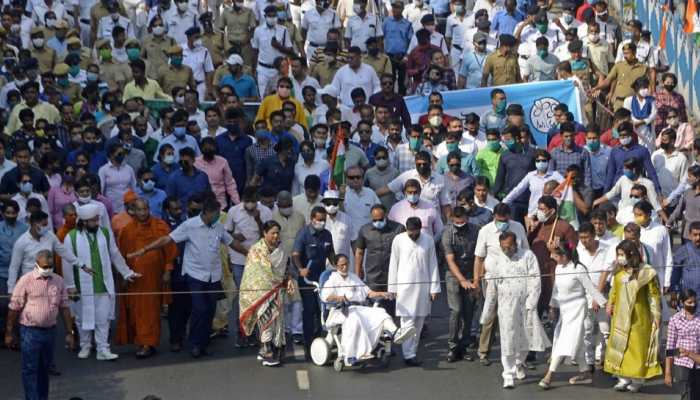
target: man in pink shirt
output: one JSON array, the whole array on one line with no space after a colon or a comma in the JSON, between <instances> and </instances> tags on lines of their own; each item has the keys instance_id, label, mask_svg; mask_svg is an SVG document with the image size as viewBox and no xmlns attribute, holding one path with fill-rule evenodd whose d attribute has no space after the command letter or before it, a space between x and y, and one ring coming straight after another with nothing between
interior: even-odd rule
<instances>
[{"instance_id":1,"label":"man in pink shirt","mask_svg":"<svg viewBox=\"0 0 700 400\"><path fill-rule=\"evenodd\" d=\"M217 154L217 145L215 139L211 137L207 137L202 140L200 147L202 152L202 156L196 158L194 164L196 168L204 172L207 175L211 188L223 210L227 204L234 205L240 203L239 195L237 190L237 186L228 163L226 159ZM227 201L227 194L229 201Z\"/></svg>"},{"instance_id":2,"label":"man in pink shirt","mask_svg":"<svg viewBox=\"0 0 700 400\"><path fill-rule=\"evenodd\" d=\"M19 318L21 342L21 369L26 399L48 399L49 387L49 369L53 354L57 318L60 311L67 332L65 340L69 350L73 350L74 342L71 313L69 309L67 292L62 278L53 272L53 253L47 249L37 253L35 270L21 277L14 288L9 306L5 339L5 345L9 348L17 348L17 343L13 333L17 321Z\"/></svg>"},{"instance_id":3,"label":"man in pink shirt","mask_svg":"<svg viewBox=\"0 0 700 400\"><path fill-rule=\"evenodd\" d=\"M407 219L411 217L416 217L420 219L422 224L422 232L427 233L435 239L439 237L443 229L443 223L440 215L435 207L429 202L420 199L421 189L420 183L415 179L408 179L404 185L404 194L405 198L394 205L389 212L388 219L401 224L405 225Z\"/></svg>"}]
</instances>

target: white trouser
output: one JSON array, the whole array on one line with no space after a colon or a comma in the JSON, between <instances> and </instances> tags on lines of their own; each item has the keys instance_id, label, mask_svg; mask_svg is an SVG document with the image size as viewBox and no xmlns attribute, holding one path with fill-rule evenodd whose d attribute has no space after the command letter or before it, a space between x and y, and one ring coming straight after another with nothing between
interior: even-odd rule
<instances>
[{"instance_id":1,"label":"white trouser","mask_svg":"<svg viewBox=\"0 0 700 400\"><path fill-rule=\"evenodd\" d=\"M312 46L307 40L305 43L304 50L306 55L307 65L310 65L314 54L315 54L316 48L317 47Z\"/></svg>"},{"instance_id":2,"label":"white trouser","mask_svg":"<svg viewBox=\"0 0 700 400\"><path fill-rule=\"evenodd\" d=\"M501 362L503 367L503 371L502 376L503 380L507 382L513 382L516 376L517 368L523 364L528 354L527 350L513 355L507 355L501 354Z\"/></svg>"},{"instance_id":3,"label":"white trouser","mask_svg":"<svg viewBox=\"0 0 700 400\"><path fill-rule=\"evenodd\" d=\"M109 351L110 349L108 338L109 338L110 317L112 304L108 294L97 294L93 296L81 296L80 300L74 303L73 309L76 319L76 324L78 328L80 337L80 344L81 348L87 347L91 347L93 336L93 330L84 330L82 327L82 301L94 301L95 323L94 336L96 347L98 352Z\"/></svg>"},{"instance_id":4,"label":"white trouser","mask_svg":"<svg viewBox=\"0 0 700 400\"><path fill-rule=\"evenodd\" d=\"M518 55L518 63L520 70L521 77L525 77L526 76L528 72L527 67L527 60Z\"/></svg>"},{"instance_id":5,"label":"white trouser","mask_svg":"<svg viewBox=\"0 0 700 400\"><path fill-rule=\"evenodd\" d=\"M580 372L585 372L589 371L589 369L584 358L583 351L584 350L580 349L576 355L576 360ZM556 357L552 357L550 362L549 369L550 372L556 372L561 363L563 362L566 357L562 356L558 356Z\"/></svg>"},{"instance_id":6,"label":"white trouser","mask_svg":"<svg viewBox=\"0 0 700 400\"><path fill-rule=\"evenodd\" d=\"M584 353L586 364L593 365L596 360L601 360L605 350L605 345L609 336L610 325L604 307L601 307L597 313L590 309L589 308L584 323ZM600 336L596 337L595 333L597 324Z\"/></svg>"},{"instance_id":7,"label":"white trouser","mask_svg":"<svg viewBox=\"0 0 700 400\"><path fill-rule=\"evenodd\" d=\"M402 344L402 351L404 359L410 359L416 357L417 350L419 343L421 333L426 317L402 317L400 319L400 325L402 329L408 329L412 326L415 330L415 334L405 340Z\"/></svg>"},{"instance_id":8,"label":"white trouser","mask_svg":"<svg viewBox=\"0 0 700 400\"><path fill-rule=\"evenodd\" d=\"M276 79L279 72L273 68L268 68L258 64L256 72L258 87L261 99L265 94L264 92L266 89L269 81Z\"/></svg>"},{"instance_id":9,"label":"white trouser","mask_svg":"<svg viewBox=\"0 0 700 400\"><path fill-rule=\"evenodd\" d=\"M285 304L285 308L286 330L292 334L303 334L303 320L302 315L303 307L301 301L296 301Z\"/></svg>"},{"instance_id":10,"label":"white trouser","mask_svg":"<svg viewBox=\"0 0 700 400\"><path fill-rule=\"evenodd\" d=\"M80 22L80 36L82 43L91 45L89 46L91 47L92 46L90 38L91 36L91 28L90 24L86 24L82 22Z\"/></svg>"},{"instance_id":11,"label":"white trouser","mask_svg":"<svg viewBox=\"0 0 700 400\"><path fill-rule=\"evenodd\" d=\"M459 77L459 72L460 72L463 60L463 51L459 50L453 46L450 50L450 59L451 65L456 77Z\"/></svg>"},{"instance_id":12,"label":"white trouser","mask_svg":"<svg viewBox=\"0 0 700 400\"><path fill-rule=\"evenodd\" d=\"M201 101L205 101L206 89L206 85L204 81L203 81L197 85L197 90L200 102Z\"/></svg>"}]
</instances>

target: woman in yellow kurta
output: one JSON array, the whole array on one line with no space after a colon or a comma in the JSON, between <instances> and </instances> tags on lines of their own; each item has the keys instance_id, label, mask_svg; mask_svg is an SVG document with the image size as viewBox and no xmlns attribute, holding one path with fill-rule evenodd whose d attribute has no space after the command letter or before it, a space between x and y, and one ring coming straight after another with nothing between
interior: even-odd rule
<instances>
[{"instance_id":1,"label":"woman in yellow kurta","mask_svg":"<svg viewBox=\"0 0 700 400\"><path fill-rule=\"evenodd\" d=\"M658 278L655 270L647 264L642 264L638 249L634 242L625 239L617 247L616 271L614 272L607 310L611 318L611 329L605 356L604 371L619 377L619 381L614 388L619 391L638 392L645 380L660 375L662 371L657 357L658 351L658 331L661 320L661 299Z\"/></svg>"}]
</instances>

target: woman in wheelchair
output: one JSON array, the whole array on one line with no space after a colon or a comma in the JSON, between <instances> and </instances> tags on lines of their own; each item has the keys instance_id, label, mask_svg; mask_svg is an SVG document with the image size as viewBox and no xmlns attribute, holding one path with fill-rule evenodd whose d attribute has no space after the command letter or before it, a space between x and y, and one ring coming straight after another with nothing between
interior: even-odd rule
<instances>
[{"instance_id":1,"label":"woman in wheelchair","mask_svg":"<svg viewBox=\"0 0 700 400\"><path fill-rule=\"evenodd\" d=\"M391 317L382 307L366 307L367 299L389 299L394 295L389 293L372 291L357 275L349 272L349 264L348 257L339 253L336 257L336 271L331 273L329 278L323 285L320 291L320 299L325 303L334 303L325 322L326 329L330 330L334 327L341 326L340 352L346 366L375 357L373 353L380 341L399 344L415 333L413 329L407 330L398 329Z\"/></svg>"}]
</instances>

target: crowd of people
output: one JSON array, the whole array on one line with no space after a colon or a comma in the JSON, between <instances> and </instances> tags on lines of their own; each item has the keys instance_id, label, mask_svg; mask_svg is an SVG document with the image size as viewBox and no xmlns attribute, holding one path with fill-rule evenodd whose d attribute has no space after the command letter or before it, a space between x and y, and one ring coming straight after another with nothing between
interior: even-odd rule
<instances>
[{"instance_id":1,"label":"crowd of people","mask_svg":"<svg viewBox=\"0 0 700 400\"><path fill-rule=\"evenodd\" d=\"M450 310L445 360L491 363L498 328L504 388L511 388L549 353L547 372L538 384L549 390L563 362L575 363L580 371L569 384L590 384L596 365L618 379L615 390L637 392L646 380L663 374L666 385L678 381L686 395L699 397L700 333L696 311L700 254L700 144L664 54L639 20L619 22L610 14L606 0L389 0L331 0L116 1L11 0L3 3L0 24L0 120L4 133L0 139L0 327L7 347L22 351L22 378L27 399L46 399L51 375L59 374L53 355L58 313L66 327L66 342L79 359L115 360L111 345L136 345L136 358L152 357L167 335L171 352L189 351L194 358L207 356L212 338L234 334L236 347L260 346L258 358L265 367L281 365L289 341L302 346L309 360L313 341L332 325L343 327L345 365L365 360L381 340L400 344L406 366L420 366L419 341L429 327L432 303L443 294ZM536 142L522 104L508 103L508 84L552 80L572 80L580 95L581 112L575 115L564 102L555 106L546 141ZM492 86L488 112L452 115L443 102L444 91ZM427 98L427 113L411 116L403 96L414 94ZM352 305L332 317L322 315L319 301ZM361 306L369 298L381 300L381 309ZM165 312L168 334L160 333Z\"/></svg>"}]
</instances>

